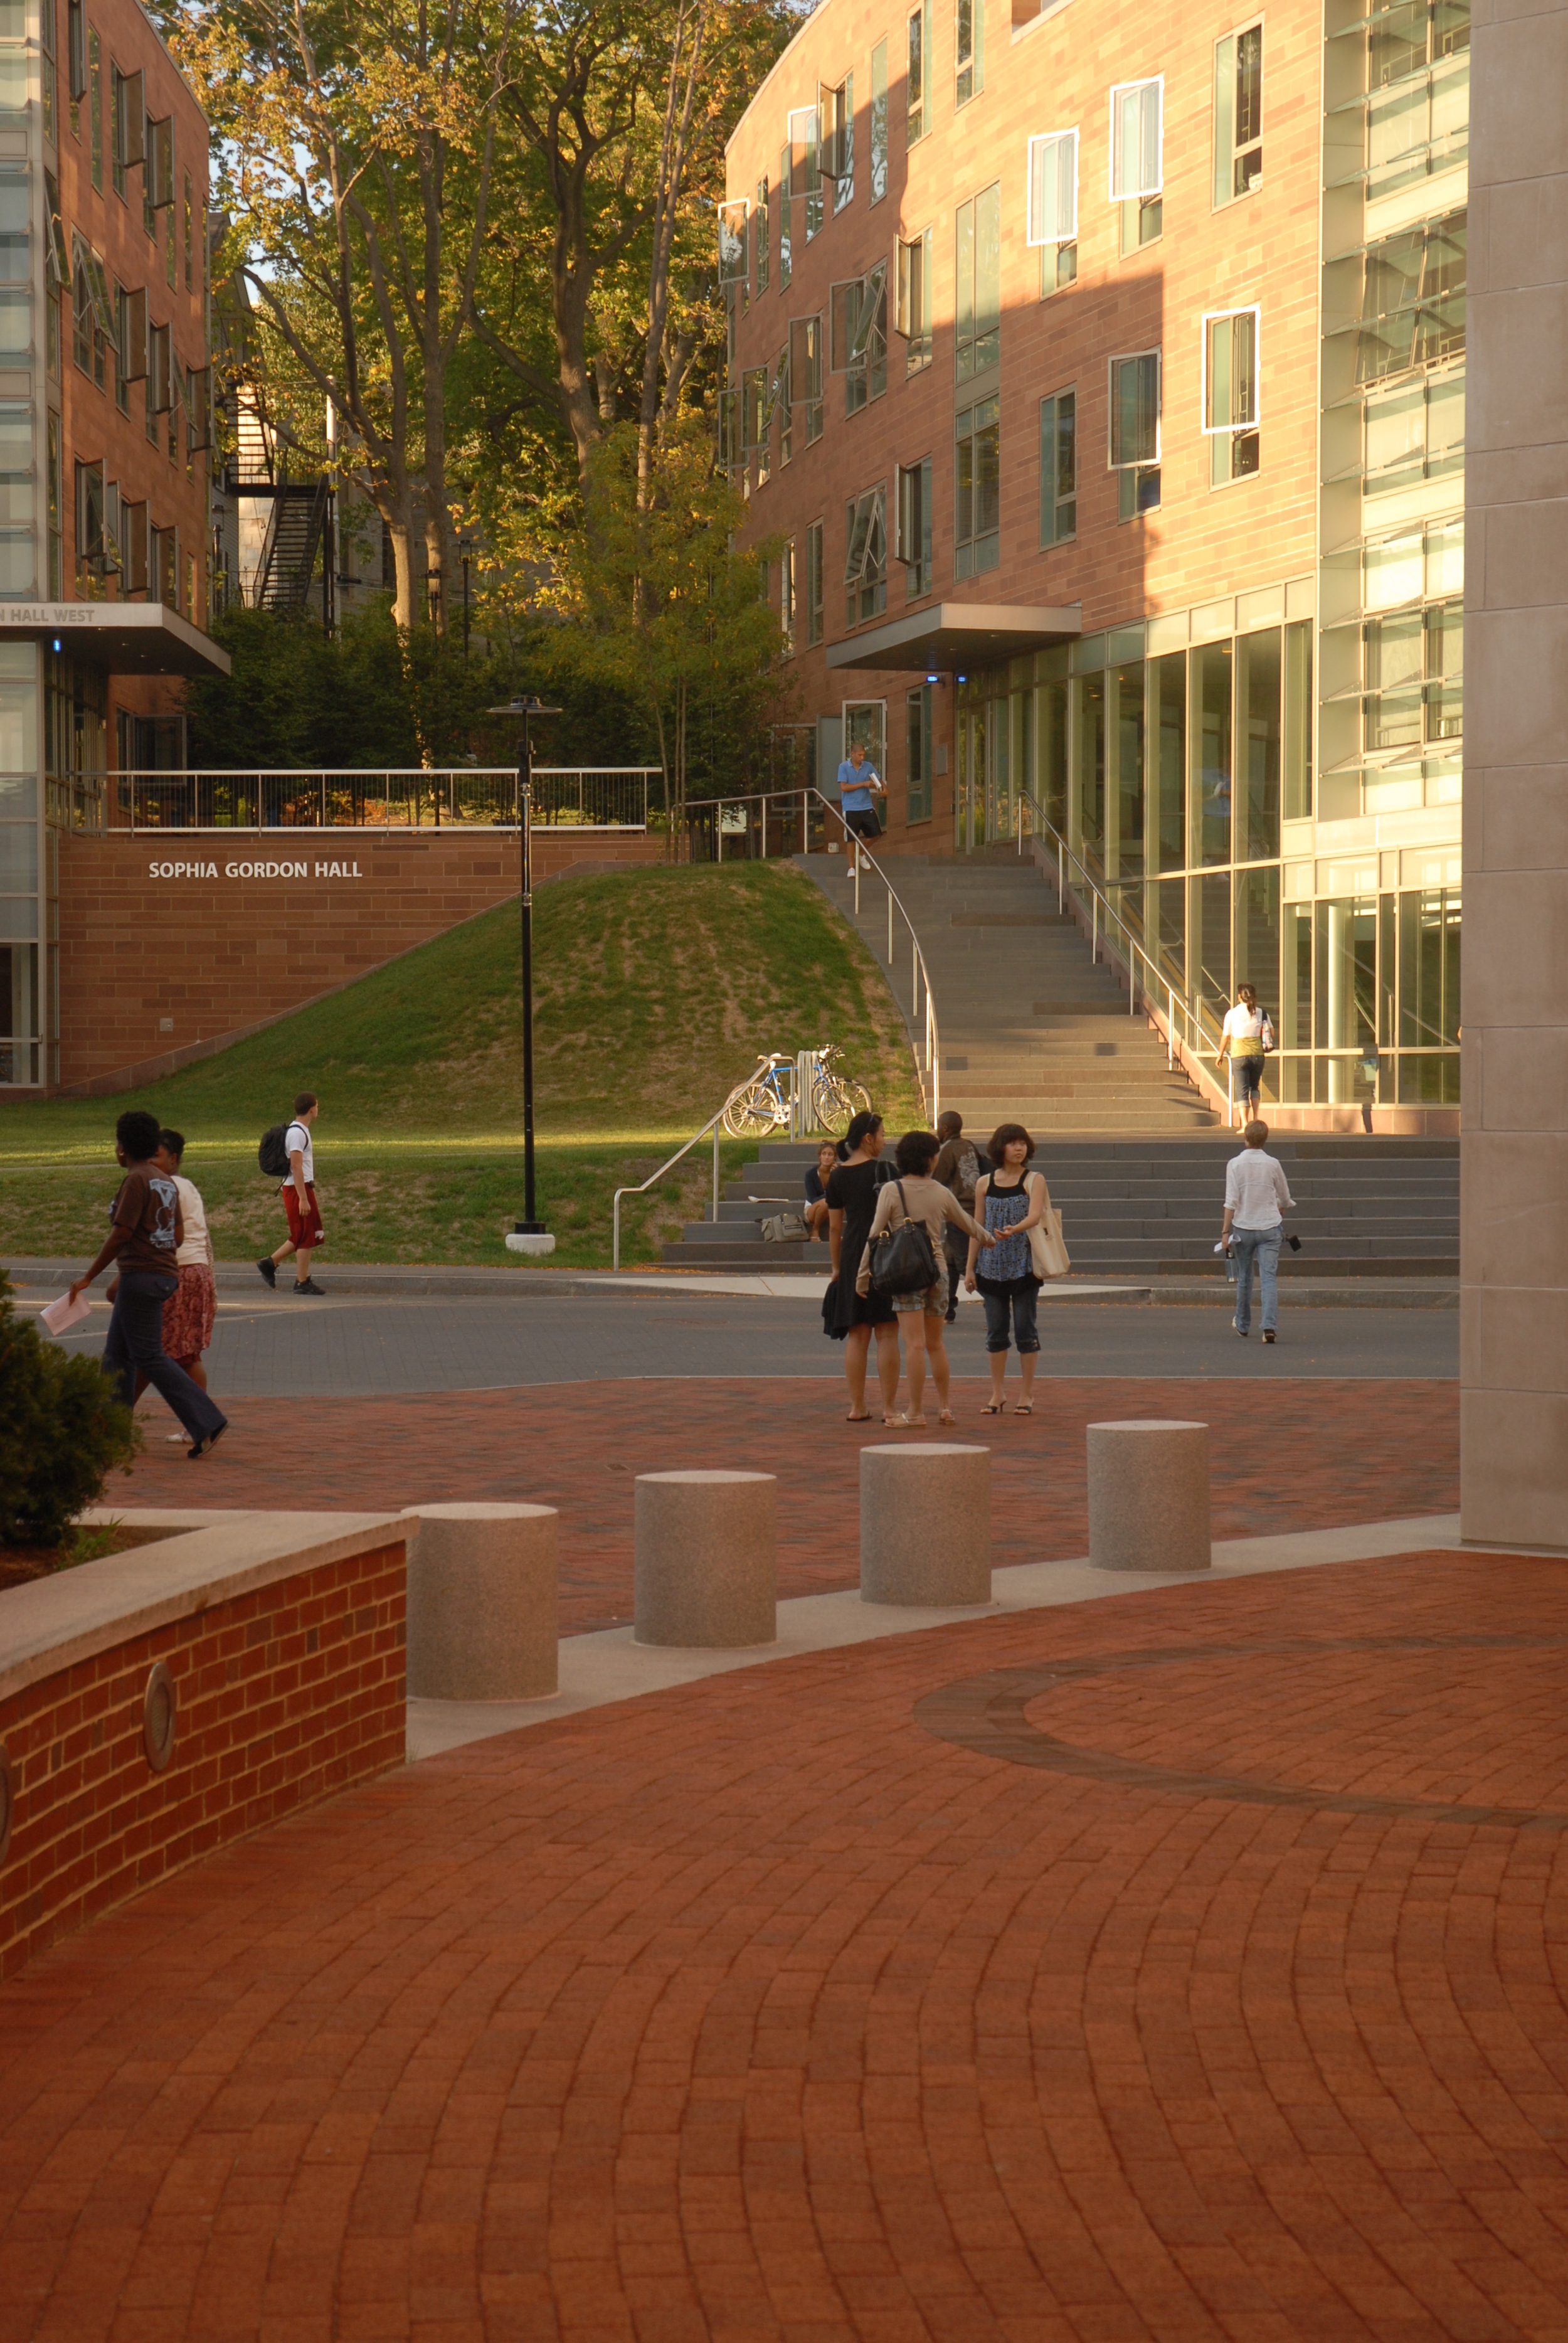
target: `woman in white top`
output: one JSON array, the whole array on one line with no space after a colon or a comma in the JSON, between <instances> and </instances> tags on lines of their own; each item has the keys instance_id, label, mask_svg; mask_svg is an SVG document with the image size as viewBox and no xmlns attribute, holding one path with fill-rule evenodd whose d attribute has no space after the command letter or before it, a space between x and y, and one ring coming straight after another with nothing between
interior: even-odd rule
<instances>
[{"instance_id":1,"label":"woman in white top","mask_svg":"<svg viewBox=\"0 0 1568 2343\"><path fill-rule=\"evenodd\" d=\"M1271 1039L1266 1014L1259 1009L1255 989L1250 982L1242 982L1237 987L1236 1004L1226 1013L1221 1032L1221 1052L1229 1056L1232 1080L1232 1103L1239 1128L1242 1128L1259 1113L1261 1075L1266 1049Z\"/></svg>"},{"instance_id":2,"label":"woman in white top","mask_svg":"<svg viewBox=\"0 0 1568 2343\"><path fill-rule=\"evenodd\" d=\"M204 1390L208 1387L201 1356L211 1343L216 1306L212 1247L202 1198L194 1184L178 1172L186 1141L176 1131L163 1130L156 1161L161 1170L174 1176L180 1202L184 1236L175 1260L180 1283L164 1307L163 1337L165 1350Z\"/></svg>"}]
</instances>

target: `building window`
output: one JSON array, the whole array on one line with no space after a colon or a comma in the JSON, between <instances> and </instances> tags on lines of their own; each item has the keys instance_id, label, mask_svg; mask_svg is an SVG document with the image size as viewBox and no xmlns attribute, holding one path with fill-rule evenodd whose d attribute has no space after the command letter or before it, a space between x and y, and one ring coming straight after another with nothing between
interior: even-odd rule
<instances>
[{"instance_id":1,"label":"building window","mask_svg":"<svg viewBox=\"0 0 1568 2343\"><path fill-rule=\"evenodd\" d=\"M1262 25L1260 21L1216 43L1214 88L1213 205L1216 209L1251 192L1262 176L1261 110Z\"/></svg>"},{"instance_id":2,"label":"building window","mask_svg":"<svg viewBox=\"0 0 1568 2343\"><path fill-rule=\"evenodd\" d=\"M0 164L0 284L26 286L30 283L29 182L25 168Z\"/></svg>"},{"instance_id":3,"label":"building window","mask_svg":"<svg viewBox=\"0 0 1568 2343\"><path fill-rule=\"evenodd\" d=\"M1400 492L1423 480L1458 474L1462 469L1464 444L1464 374L1461 369L1434 377L1413 380L1387 392L1368 396L1364 407L1363 496L1367 498Z\"/></svg>"},{"instance_id":4,"label":"building window","mask_svg":"<svg viewBox=\"0 0 1568 2343\"><path fill-rule=\"evenodd\" d=\"M909 691L906 696L906 735L907 822L911 824L930 820L932 811L932 743L933 689L929 682Z\"/></svg>"},{"instance_id":5,"label":"building window","mask_svg":"<svg viewBox=\"0 0 1568 2343\"><path fill-rule=\"evenodd\" d=\"M68 86L71 107L70 126L73 136L79 136L79 101L87 92L87 59L85 23L84 0L66 0L67 15Z\"/></svg>"},{"instance_id":6,"label":"building window","mask_svg":"<svg viewBox=\"0 0 1568 2343\"><path fill-rule=\"evenodd\" d=\"M932 0L923 0L923 5L910 13L907 25L906 100L906 146L914 146L924 135L929 124L925 100L927 65L931 52L931 20Z\"/></svg>"},{"instance_id":7,"label":"building window","mask_svg":"<svg viewBox=\"0 0 1568 2343\"><path fill-rule=\"evenodd\" d=\"M806 543L807 635L808 646L819 644L822 639L824 603L824 560L823 523L818 520L808 527Z\"/></svg>"},{"instance_id":8,"label":"building window","mask_svg":"<svg viewBox=\"0 0 1568 2343\"><path fill-rule=\"evenodd\" d=\"M847 625L852 627L884 614L886 604L886 532L885 488L879 485L847 504L847 547L845 572Z\"/></svg>"},{"instance_id":9,"label":"building window","mask_svg":"<svg viewBox=\"0 0 1568 2343\"><path fill-rule=\"evenodd\" d=\"M958 412L955 420L955 577L960 579L995 568L1000 564L1000 400L993 397Z\"/></svg>"},{"instance_id":10,"label":"building window","mask_svg":"<svg viewBox=\"0 0 1568 2343\"><path fill-rule=\"evenodd\" d=\"M1110 466L1120 474L1120 518L1130 520L1160 506L1161 356L1158 350L1112 358L1110 363Z\"/></svg>"},{"instance_id":11,"label":"building window","mask_svg":"<svg viewBox=\"0 0 1568 2343\"><path fill-rule=\"evenodd\" d=\"M823 385L824 379L822 323L820 315L791 320L789 331L789 385L791 399L806 408L806 442L809 447L820 437L823 426Z\"/></svg>"},{"instance_id":12,"label":"building window","mask_svg":"<svg viewBox=\"0 0 1568 2343\"><path fill-rule=\"evenodd\" d=\"M35 518L35 492L32 409L26 401L0 401L0 528L31 528Z\"/></svg>"},{"instance_id":13,"label":"building window","mask_svg":"<svg viewBox=\"0 0 1568 2343\"><path fill-rule=\"evenodd\" d=\"M887 390L887 263L879 261L866 277L833 284L830 294L829 369L846 376L846 413L852 416Z\"/></svg>"},{"instance_id":14,"label":"building window","mask_svg":"<svg viewBox=\"0 0 1568 2343\"><path fill-rule=\"evenodd\" d=\"M1462 737L1463 613L1461 598L1444 603L1367 622L1363 629L1365 692L1363 702L1364 749L1371 751L1456 740Z\"/></svg>"},{"instance_id":15,"label":"building window","mask_svg":"<svg viewBox=\"0 0 1568 2343\"><path fill-rule=\"evenodd\" d=\"M852 176L852 106L851 85L848 80L834 85L819 85L818 102L818 146L819 166L822 176L838 181Z\"/></svg>"},{"instance_id":16,"label":"building window","mask_svg":"<svg viewBox=\"0 0 1568 2343\"><path fill-rule=\"evenodd\" d=\"M1121 206L1120 219L1121 256L1125 257L1160 238L1162 234L1162 196L1131 198Z\"/></svg>"},{"instance_id":17,"label":"building window","mask_svg":"<svg viewBox=\"0 0 1568 2343\"><path fill-rule=\"evenodd\" d=\"M822 182L819 154L819 116L817 106L793 109L789 116L790 162L789 181L791 195L805 198L805 237L809 244L822 226Z\"/></svg>"},{"instance_id":18,"label":"building window","mask_svg":"<svg viewBox=\"0 0 1568 2343\"><path fill-rule=\"evenodd\" d=\"M1076 280L1078 219L1078 133L1076 129L1031 137L1029 148L1027 242L1041 248L1041 298Z\"/></svg>"},{"instance_id":19,"label":"building window","mask_svg":"<svg viewBox=\"0 0 1568 2343\"><path fill-rule=\"evenodd\" d=\"M1362 385L1460 355L1464 350L1467 266L1467 215L1462 209L1435 222L1403 232L1370 247L1366 253L1355 379Z\"/></svg>"},{"instance_id":20,"label":"building window","mask_svg":"<svg viewBox=\"0 0 1568 2343\"><path fill-rule=\"evenodd\" d=\"M46 442L47 476L46 482L48 554L48 591L51 598L59 599L64 596L61 417L51 408L48 415Z\"/></svg>"},{"instance_id":21,"label":"building window","mask_svg":"<svg viewBox=\"0 0 1568 2343\"><path fill-rule=\"evenodd\" d=\"M906 567L906 598L912 601L930 592L933 580L932 545L932 459L928 456L913 465L899 467L896 478L896 531L895 558Z\"/></svg>"},{"instance_id":22,"label":"building window","mask_svg":"<svg viewBox=\"0 0 1568 2343\"><path fill-rule=\"evenodd\" d=\"M185 287L186 290L194 289L193 219L193 192L190 176L187 172L183 178L183 257Z\"/></svg>"},{"instance_id":23,"label":"building window","mask_svg":"<svg viewBox=\"0 0 1568 2343\"><path fill-rule=\"evenodd\" d=\"M57 139L56 15L55 0L41 0L40 17L42 124L45 141L54 142Z\"/></svg>"},{"instance_id":24,"label":"building window","mask_svg":"<svg viewBox=\"0 0 1568 2343\"><path fill-rule=\"evenodd\" d=\"M753 216L753 247L756 292L759 297L769 289L770 269L769 232L769 183L765 174L757 183Z\"/></svg>"},{"instance_id":25,"label":"building window","mask_svg":"<svg viewBox=\"0 0 1568 2343\"><path fill-rule=\"evenodd\" d=\"M99 388L106 387L108 356L116 347L118 325L102 260L78 234L74 240L73 261L74 317L73 352L75 364L91 376Z\"/></svg>"},{"instance_id":26,"label":"building window","mask_svg":"<svg viewBox=\"0 0 1568 2343\"><path fill-rule=\"evenodd\" d=\"M955 106L960 108L984 87L984 0L956 0Z\"/></svg>"},{"instance_id":27,"label":"building window","mask_svg":"<svg viewBox=\"0 0 1568 2343\"><path fill-rule=\"evenodd\" d=\"M1202 432L1211 444L1211 485L1218 486L1257 473L1260 461L1259 422L1259 386L1261 357L1261 319L1259 308L1252 307L1240 311L1208 315L1203 319Z\"/></svg>"},{"instance_id":28,"label":"building window","mask_svg":"<svg viewBox=\"0 0 1568 2343\"><path fill-rule=\"evenodd\" d=\"M111 183L115 193L121 201L126 201L129 136L129 105L130 85L116 65L111 65L110 141L111 145Z\"/></svg>"},{"instance_id":29,"label":"building window","mask_svg":"<svg viewBox=\"0 0 1568 2343\"><path fill-rule=\"evenodd\" d=\"M782 293L790 286L792 274L791 226L791 186L789 174L790 149L787 146L781 150L777 186L779 289Z\"/></svg>"},{"instance_id":30,"label":"building window","mask_svg":"<svg viewBox=\"0 0 1568 2343\"><path fill-rule=\"evenodd\" d=\"M934 230L929 227L915 237L898 245L898 280L895 312L895 331L906 338L906 372L909 376L930 365L932 353L930 310Z\"/></svg>"},{"instance_id":31,"label":"building window","mask_svg":"<svg viewBox=\"0 0 1568 2343\"><path fill-rule=\"evenodd\" d=\"M783 656L793 656L796 647L795 632L796 612L795 546L794 538L785 540L780 555L779 574L779 622Z\"/></svg>"},{"instance_id":32,"label":"building window","mask_svg":"<svg viewBox=\"0 0 1568 2343\"><path fill-rule=\"evenodd\" d=\"M1162 75L1115 86L1111 93L1111 199L1114 204L1157 196L1162 191Z\"/></svg>"},{"instance_id":33,"label":"building window","mask_svg":"<svg viewBox=\"0 0 1568 2343\"><path fill-rule=\"evenodd\" d=\"M1000 362L1000 183L957 207L955 217L956 293L955 299L956 375L960 384L987 372Z\"/></svg>"},{"instance_id":34,"label":"building window","mask_svg":"<svg viewBox=\"0 0 1568 2343\"><path fill-rule=\"evenodd\" d=\"M1040 409L1040 544L1043 548L1074 538L1076 532L1077 460L1076 447L1076 392L1069 389L1042 400Z\"/></svg>"},{"instance_id":35,"label":"building window","mask_svg":"<svg viewBox=\"0 0 1568 2343\"><path fill-rule=\"evenodd\" d=\"M870 186L869 203L874 206L885 197L888 188L889 150L889 126L887 74L887 44L885 38L873 48L870 65L869 152Z\"/></svg>"},{"instance_id":36,"label":"building window","mask_svg":"<svg viewBox=\"0 0 1568 2343\"><path fill-rule=\"evenodd\" d=\"M75 466L75 556L78 566L102 574L105 563L105 482L102 463L85 464L78 461Z\"/></svg>"},{"instance_id":37,"label":"building window","mask_svg":"<svg viewBox=\"0 0 1568 2343\"><path fill-rule=\"evenodd\" d=\"M90 170L92 186L95 191L102 192L104 181L103 166L105 116L104 96L104 69L100 35L94 26L88 34Z\"/></svg>"}]
</instances>

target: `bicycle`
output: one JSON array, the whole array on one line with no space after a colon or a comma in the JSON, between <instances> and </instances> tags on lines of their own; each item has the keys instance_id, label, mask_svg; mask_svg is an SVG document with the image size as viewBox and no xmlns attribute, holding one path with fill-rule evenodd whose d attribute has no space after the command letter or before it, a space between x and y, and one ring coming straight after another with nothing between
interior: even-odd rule
<instances>
[{"instance_id":1,"label":"bicycle","mask_svg":"<svg viewBox=\"0 0 1568 2343\"><path fill-rule=\"evenodd\" d=\"M848 1080L834 1070L830 1061L843 1054L839 1045L825 1043L818 1053L818 1065L809 1101L813 1126L834 1137L841 1137L857 1113L871 1110L869 1093L859 1084Z\"/></svg>"},{"instance_id":2,"label":"bicycle","mask_svg":"<svg viewBox=\"0 0 1568 2343\"><path fill-rule=\"evenodd\" d=\"M722 1113L722 1126L732 1137L757 1138L790 1121L790 1108L779 1069L794 1063L790 1058L779 1052L758 1058L759 1072L729 1101Z\"/></svg>"}]
</instances>

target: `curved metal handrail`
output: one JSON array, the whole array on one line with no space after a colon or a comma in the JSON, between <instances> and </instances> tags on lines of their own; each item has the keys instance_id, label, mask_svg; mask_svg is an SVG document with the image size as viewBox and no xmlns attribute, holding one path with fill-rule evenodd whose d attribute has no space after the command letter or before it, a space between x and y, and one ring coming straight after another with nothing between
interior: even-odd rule
<instances>
[{"instance_id":1,"label":"curved metal handrail","mask_svg":"<svg viewBox=\"0 0 1568 2343\"><path fill-rule=\"evenodd\" d=\"M643 1194L687 1154L703 1138L711 1131L713 1139L712 1187L712 1218L718 1222L720 1179L719 1128L722 1118L735 1101L757 1081L759 1069L770 1062L767 1055L760 1055L753 1070L734 1086L714 1115L642 1183L616 1190L612 1201L612 1270L618 1272L620 1242L620 1201L626 1193Z\"/></svg>"},{"instance_id":2,"label":"curved metal handrail","mask_svg":"<svg viewBox=\"0 0 1568 2343\"><path fill-rule=\"evenodd\" d=\"M888 934L887 959L890 973L893 965L894 947L893 916L895 909L908 931L911 948L911 1016L920 1014L922 983L924 988L924 1041L926 1062L923 1071L928 1089L929 1111L933 1124L940 1113L940 1036L929 970L912 920L879 862L866 858L867 866L883 884L888 897ZM849 851L854 886L854 910L859 916L861 866L860 842L850 830L840 805L836 807L819 788L811 792L829 813L839 819Z\"/></svg>"}]
</instances>

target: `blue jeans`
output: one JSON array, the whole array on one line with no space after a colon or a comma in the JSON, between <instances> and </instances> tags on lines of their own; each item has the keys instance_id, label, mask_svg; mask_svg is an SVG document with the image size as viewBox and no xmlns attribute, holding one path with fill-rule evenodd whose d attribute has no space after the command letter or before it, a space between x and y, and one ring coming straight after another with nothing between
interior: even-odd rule
<instances>
[{"instance_id":1,"label":"blue jeans","mask_svg":"<svg viewBox=\"0 0 1568 2343\"><path fill-rule=\"evenodd\" d=\"M1009 1316L1010 1305L1013 1335L1020 1356L1038 1353L1040 1348L1037 1326L1038 1287L1024 1280L1010 1291L981 1289L987 1328L986 1348L989 1354L1005 1353L1009 1347Z\"/></svg>"},{"instance_id":2,"label":"blue jeans","mask_svg":"<svg viewBox=\"0 0 1568 2343\"><path fill-rule=\"evenodd\" d=\"M122 1270L103 1354L103 1368L117 1382L119 1397L127 1407L134 1405L138 1371L161 1393L194 1442L219 1429L227 1421L205 1391L163 1351L162 1324L164 1303L176 1292L177 1277L151 1270Z\"/></svg>"},{"instance_id":3,"label":"blue jeans","mask_svg":"<svg viewBox=\"0 0 1568 2343\"><path fill-rule=\"evenodd\" d=\"M1277 1272L1283 1233L1281 1224L1268 1229L1232 1227L1231 1241L1235 1256L1236 1276L1235 1324L1245 1333L1251 1327L1253 1264L1256 1260L1261 1287L1261 1322L1265 1332L1277 1329Z\"/></svg>"}]
</instances>

